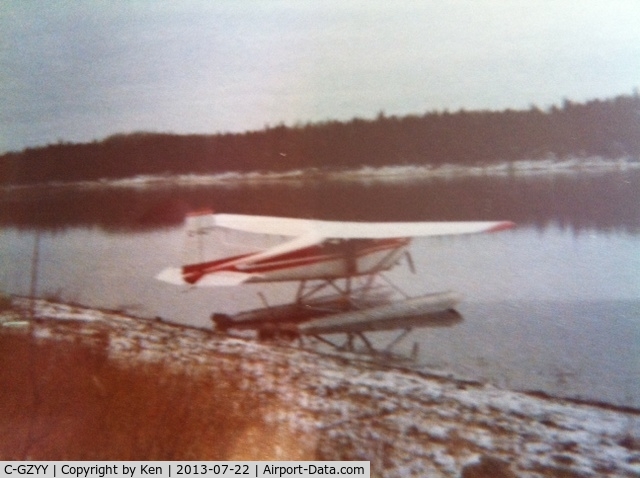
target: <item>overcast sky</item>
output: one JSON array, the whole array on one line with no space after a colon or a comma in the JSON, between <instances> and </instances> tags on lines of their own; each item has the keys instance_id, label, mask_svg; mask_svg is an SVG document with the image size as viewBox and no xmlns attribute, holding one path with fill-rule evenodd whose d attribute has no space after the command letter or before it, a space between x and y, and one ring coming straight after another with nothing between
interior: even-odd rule
<instances>
[{"instance_id":1,"label":"overcast sky","mask_svg":"<svg viewBox=\"0 0 640 478\"><path fill-rule=\"evenodd\" d=\"M567 98L575 101L629 94L640 85L640 0L435 0L390 2L386 0L251 1L247 0L171 1L53 1L2 0L0 7L0 152L60 141L91 141L119 132L150 131L205 133L258 129L283 122L289 125L330 119L371 118L380 112L399 115L437 110L526 108L534 104L544 109Z\"/></svg>"}]
</instances>

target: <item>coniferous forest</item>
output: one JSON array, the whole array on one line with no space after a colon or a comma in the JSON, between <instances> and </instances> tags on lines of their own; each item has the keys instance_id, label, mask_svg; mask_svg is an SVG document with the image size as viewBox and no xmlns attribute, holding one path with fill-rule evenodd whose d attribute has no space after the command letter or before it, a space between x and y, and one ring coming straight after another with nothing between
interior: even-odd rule
<instances>
[{"instance_id":1,"label":"coniferous forest","mask_svg":"<svg viewBox=\"0 0 640 478\"><path fill-rule=\"evenodd\" d=\"M313 168L352 169L364 166L377 167L393 165L476 165L538 159L596 157L609 158L640 157L640 95L635 94L579 103L566 100L562 105L543 110L533 106L526 110L430 112L423 115L387 116L382 112L374 119L355 119L346 122L330 121L292 126L281 125L258 131L204 135L181 135L165 133L141 133L121 134L83 144L61 143L0 155L0 184L14 184L123 178L140 175L205 174L233 171L284 171Z\"/></svg>"}]
</instances>

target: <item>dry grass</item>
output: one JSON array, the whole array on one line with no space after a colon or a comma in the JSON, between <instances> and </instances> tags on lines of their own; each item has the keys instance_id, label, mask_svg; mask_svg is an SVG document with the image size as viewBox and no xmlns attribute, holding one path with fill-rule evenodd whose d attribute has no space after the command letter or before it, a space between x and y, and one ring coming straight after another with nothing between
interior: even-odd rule
<instances>
[{"instance_id":1,"label":"dry grass","mask_svg":"<svg viewBox=\"0 0 640 478\"><path fill-rule=\"evenodd\" d=\"M85 345L66 342L38 342L27 336L0 336L0 459L69 460L105 460L267 459L274 456L274 449L263 438L277 436L280 441L295 438L286 436L286 431L263 421L261 397L238 390L233 377L215 376L198 373L188 375L170 370L163 364L148 364L134 368L122 367L108 360L104 352ZM242 443L254 445L249 447L238 444L238 436L249 437Z\"/></svg>"}]
</instances>

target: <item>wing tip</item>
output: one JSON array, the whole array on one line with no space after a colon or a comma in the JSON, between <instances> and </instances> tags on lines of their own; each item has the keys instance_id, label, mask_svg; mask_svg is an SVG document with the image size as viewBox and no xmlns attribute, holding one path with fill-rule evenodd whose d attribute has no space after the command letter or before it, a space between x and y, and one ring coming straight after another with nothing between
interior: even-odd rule
<instances>
[{"instance_id":1,"label":"wing tip","mask_svg":"<svg viewBox=\"0 0 640 478\"><path fill-rule=\"evenodd\" d=\"M491 227L486 231L492 233L497 232L514 228L516 225L516 223L511 221L501 221Z\"/></svg>"},{"instance_id":2,"label":"wing tip","mask_svg":"<svg viewBox=\"0 0 640 478\"><path fill-rule=\"evenodd\" d=\"M194 211L190 211L185 215L188 217L194 217L212 215L214 214L214 210L209 208L201 208L203 209L192 210Z\"/></svg>"}]
</instances>

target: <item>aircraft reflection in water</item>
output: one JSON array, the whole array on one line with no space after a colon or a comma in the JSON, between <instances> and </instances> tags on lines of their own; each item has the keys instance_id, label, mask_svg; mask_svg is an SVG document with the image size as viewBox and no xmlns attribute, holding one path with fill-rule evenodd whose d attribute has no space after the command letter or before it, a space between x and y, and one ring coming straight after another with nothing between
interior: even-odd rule
<instances>
[{"instance_id":1,"label":"aircraft reflection in water","mask_svg":"<svg viewBox=\"0 0 640 478\"><path fill-rule=\"evenodd\" d=\"M455 292L441 292L410 298L387 280L382 274L406 258L409 268L414 269L408 249L412 238L502 231L514 227L510 221L458 222L349 222L210 213L206 211L191 214L186 219L187 251L191 256L183 266L168 268L159 273L155 278L173 284L200 287L237 286L244 283L300 281L294 303L247 311L232 316L214 313L212 317L217 330L244 329L256 330L261 338L275 337L300 338L310 336L335 346L322 335L344 333L347 337L346 347L353 350L353 339L359 337L371 352L373 348L364 332L397 330L401 333L387 348L405 336L415 327L451 325L463 319L453 308L461 300ZM243 237L262 235L285 237L284 241L273 246L217 258L205 257L205 240L221 241L214 233L221 230L239 231ZM404 300L390 300L394 292L403 294Z\"/></svg>"}]
</instances>

